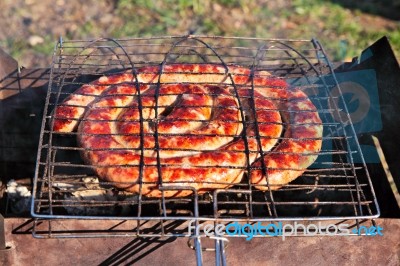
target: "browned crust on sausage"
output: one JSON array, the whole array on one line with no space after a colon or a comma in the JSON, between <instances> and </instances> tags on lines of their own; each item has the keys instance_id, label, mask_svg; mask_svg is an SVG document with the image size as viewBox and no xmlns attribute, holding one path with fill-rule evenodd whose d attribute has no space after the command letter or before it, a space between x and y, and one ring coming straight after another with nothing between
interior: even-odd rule
<instances>
[{"instance_id":1,"label":"browned crust on sausage","mask_svg":"<svg viewBox=\"0 0 400 266\"><path fill-rule=\"evenodd\" d=\"M218 65L196 64L165 65L160 76L159 67L147 67L138 69L136 76L129 73L103 77L93 83L85 85L74 94L70 95L54 112L54 131L69 132L75 129L83 115L85 119L79 124L79 144L84 148L83 157L88 163L92 164L100 178L112 182L116 187L149 196L161 197L158 180L162 179L163 186L188 186L202 192L219 188L226 188L240 182L249 162L251 165L260 155L255 130L259 130L266 169L266 176L262 174L260 158L255 162L250 177L251 182L257 189L268 190L267 179L270 189L276 189L300 176L309 165L314 162L321 147L322 129L321 121L314 106L305 94L299 90L288 90L286 83L282 80L271 77L267 71L257 71L253 73L247 68L231 66L227 69ZM158 101L159 106L174 104L175 108L167 119L154 121L154 112L149 107L155 105L154 96L157 92L159 96ZM243 128L238 101L240 101L248 118L246 140L240 137ZM136 84L140 84L139 88L141 96L144 137L140 139L139 106ZM158 123L159 159L161 168L157 168L157 155L155 151L154 123ZM192 193L188 190L166 190L164 196L185 196ZM286 129L284 137L277 147L270 153L271 148L277 143L282 131L280 110L285 123L289 125ZM176 94L187 95L186 102L180 106L176 102ZM215 119L207 129L205 121L210 118ZM143 162L141 162L141 141L143 141ZM215 110L227 111L226 114L215 114ZM189 115L187 120L179 120L179 117ZM246 156L245 143L251 152ZM237 91L239 99L234 98ZM251 122L257 119L258 124Z\"/></svg>"},{"instance_id":2,"label":"browned crust on sausage","mask_svg":"<svg viewBox=\"0 0 400 266\"><path fill-rule=\"evenodd\" d=\"M258 159L252 166L254 168L251 173L250 178L251 183L257 188L261 190L276 190L291 182L301 175L316 160L321 149L323 130L322 122L319 116L316 108L304 92L297 90L290 90L281 98L285 99L279 105L284 123L286 124L285 133L280 143L273 151L266 153L263 157ZM262 165L262 160L264 160L264 165Z\"/></svg>"}]
</instances>

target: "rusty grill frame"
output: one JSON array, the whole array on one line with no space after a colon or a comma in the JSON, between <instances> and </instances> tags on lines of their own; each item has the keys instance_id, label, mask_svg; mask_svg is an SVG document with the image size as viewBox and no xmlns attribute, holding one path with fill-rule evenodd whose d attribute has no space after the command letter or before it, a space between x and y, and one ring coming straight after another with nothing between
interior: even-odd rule
<instances>
[{"instance_id":1,"label":"rusty grill frame","mask_svg":"<svg viewBox=\"0 0 400 266\"><path fill-rule=\"evenodd\" d=\"M33 233L37 237L89 237L104 236L111 237L134 236L190 236L186 232L188 222L194 220L196 225L205 222L219 223L244 222L250 223L263 222L324 221L353 219L359 228L361 220L378 218L380 214L379 208L369 175L354 128L348 116L346 121L326 122L330 113L342 110L348 113L347 107L334 106L333 110L326 108L322 102L330 100L329 89L336 86L341 90L331 64L319 40L281 40L275 39L196 36L191 35L146 38L112 39L60 41L56 44L51 69L49 87L44 110L34 182L31 210L31 215L37 219ZM68 133L63 136L49 129L53 120L51 111L54 106L93 76L98 77L102 75L149 65L162 66L167 63L185 61L187 58L225 65L234 64L260 68L266 70L279 77L305 80L307 84L299 87L309 92L317 89L325 92L326 96L310 96L324 122L324 141L332 141L334 149L322 148L321 155L331 156L336 161L322 162L331 166L322 168L310 168L300 177L311 183L289 185L277 191L260 192L247 183L228 189L219 189L201 196L193 187L168 186L168 190L193 190L193 195L185 198L172 198L148 199L140 194L127 202L116 200L120 194L110 196L113 200L91 200L84 201L59 199L60 195L67 195L82 189L89 189L99 190L96 183L90 182L85 184L82 180L88 174L54 174L55 169L62 168L73 170L91 167L75 161L58 161L57 151L76 153L81 149L72 145L57 146L61 138L75 138L76 133ZM102 219L134 222L135 226L119 230L108 230L96 229L83 232L52 229L51 221L55 219L72 219L95 220ZM102 209L113 209L116 205L120 208L133 205L135 215L91 214L88 210L94 207ZM59 210L65 207L83 208L84 214L69 214ZM355 150L351 150L346 142L353 138L356 144ZM355 165L353 157L357 152L363 163ZM321 191L313 201L306 195ZM339 209L344 206L350 207L342 213L336 213L335 209ZM150 215L146 215L146 207L154 208ZM49 221L47 229L42 228L43 221ZM320 179L327 180L328 184L320 184ZM347 194L347 200L340 199L342 194ZM287 215L292 209L298 215ZM109 183L100 181L106 187ZM215 246L219 249L223 250L223 246ZM339 96L344 103L343 95ZM317 80L318 84L309 80ZM125 194L121 198L130 197Z\"/></svg>"}]
</instances>

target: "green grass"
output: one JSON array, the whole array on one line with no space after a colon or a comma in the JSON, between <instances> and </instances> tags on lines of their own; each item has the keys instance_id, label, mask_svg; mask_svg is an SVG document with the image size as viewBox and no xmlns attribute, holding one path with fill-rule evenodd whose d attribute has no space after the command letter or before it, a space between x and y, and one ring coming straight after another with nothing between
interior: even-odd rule
<instances>
[{"instance_id":1,"label":"green grass","mask_svg":"<svg viewBox=\"0 0 400 266\"><path fill-rule=\"evenodd\" d=\"M234 36L272 38L309 39L315 37L320 40L328 52L332 60L347 60L360 54L362 50L384 35L388 36L398 58L400 58L400 22L391 22L392 28L372 26L364 24L361 19L365 14L359 10L350 10L329 1L317 0L294 0L283 8L270 6L267 1L255 0L246 1L242 0L167 0L163 1L159 0L150 1L144 0L118 0L111 14L119 20L104 24L97 20L88 20L78 25L76 31L68 32L64 39L90 39L102 37L110 37L115 38L126 37L170 35L183 35L191 32L195 34ZM7 47L11 54L19 60L24 58L25 52L51 55L57 37L49 33L37 33L46 40L42 45L31 46L27 43L26 38L10 38L0 42L3 47Z\"/></svg>"},{"instance_id":2,"label":"green grass","mask_svg":"<svg viewBox=\"0 0 400 266\"><path fill-rule=\"evenodd\" d=\"M400 55L400 24L394 32L386 29L376 29L364 26L359 21L363 13L357 10L353 11L328 1L316 0L294 0L289 8L274 10L270 10L265 2L255 1L236 1L230 0L208 1L201 1L180 0L176 5L171 4L177 1L137 1L121 0L117 8L117 13L128 22L116 32L115 37L128 36L140 36L175 34L186 34L190 28L196 29L196 33L212 35L222 35L256 37L277 38L310 39L315 37L321 40L333 60L343 60L359 55L362 50L384 35L389 37L397 55ZM286 29L281 26L289 23L293 23L293 28ZM133 16L134 11L141 13L141 17Z\"/></svg>"},{"instance_id":3,"label":"green grass","mask_svg":"<svg viewBox=\"0 0 400 266\"><path fill-rule=\"evenodd\" d=\"M383 36L388 36L398 58L400 55L400 23L395 30L390 30L383 28L378 30L374 27L362 25L359 20L363 14L360 10L352 11L346 9L339 5L325 1L317 0L295 0L293 3L295 14L292 19L299 20L307 18L308 24L301 27L304 34L311 34L319 38L327 49L329 50L334 60L341 60L350 58L359 55L361 51L373 42ZM300 34L301 31L293 34L296 35Z\"/></svg>"},{"instance_id":4,"label":"green grass","mask_svg":"<svg viewBox=\"0 0 400 266\"><path fill-rule=\"evenodd\" d=\"M46 36L44 39L44 42L39 45L36 45L32 47L33 51L40 54L46 55L53 51L55 47L55 45L54 41L50 36Z\"/></svg>"},{"instance_id":5,"label":"green grass","mask_svg":"<svg viewBox=\"0 0 400 266\"><path fill-rule=\"evenodd\" d=\"M18 59L22 56L23 52L29 49L29 46L25 39L15 38L8 38L4 40L1 40L0 42L0 46L6 48L11 56L17 59Z\"/></svg>"}]
</instances>

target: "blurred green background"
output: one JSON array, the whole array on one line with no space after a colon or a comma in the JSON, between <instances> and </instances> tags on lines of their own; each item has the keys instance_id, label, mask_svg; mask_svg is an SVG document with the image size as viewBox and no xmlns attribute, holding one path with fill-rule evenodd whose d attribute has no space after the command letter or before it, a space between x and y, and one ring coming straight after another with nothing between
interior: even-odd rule
<instances>
[{"instance_id":1,"label":"blurred green background","mask_svg":"<svg viewBox=\"0 0 400 266\"><path fill-rule=\"evenodd\" d=\"M384 35L388 36L398 59L400 58L400 0L366 0L362 1L336 0L327 1L319 0L277 0L273 1L261 0L218 0L214 1L208 0L155 0L151 1L141 0L108 0L104 1L88 0L0 0L0 46L17 59L24 67L49 67L55 42L61 36L65 39L91 39L101 37L111 37L115 38L126 37L198 34L270 38L309 39L316 37L326 48L332 61L348 60L357 55L365 48Z\"/></svg>"}]
</instances>

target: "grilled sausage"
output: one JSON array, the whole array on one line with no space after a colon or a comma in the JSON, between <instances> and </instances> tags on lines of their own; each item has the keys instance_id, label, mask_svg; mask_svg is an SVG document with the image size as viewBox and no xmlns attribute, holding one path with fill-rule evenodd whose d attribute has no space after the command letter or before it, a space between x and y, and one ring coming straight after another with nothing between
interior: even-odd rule
<instances>
[{"instance_id":1,"label":"grilled sausage","mask_svg":"<svg viewBox=\"0 0 400 266\"><path fill-rule=\"evenodd\" d=\"M271 77L267 71L252 71L247 68L235 66L226 67L209 64L178 64L165 66L161 72L159 67L145 67L137 70L135 74L131 72L103 77L89 84L84 85L55 108L53 130L60 132L70 132L78 128L78 141L83 150L82 155L86 162L92 164L100 178L112 182L116 187L154 197L162 196L159 188L161 181L163 187L176 186L178 190L164 190L164 196L186 196L193 192L189 189L178 189L184 187L195 189L200 193L219 188L227 188L240 182L244 173L250 168L250 183L260 190L276 189L299 177L309 165L314 162L321 147L322 125L316 109L304 93L296 89L289 89L285 81ZM286 125L284 137L280 140L284 124Z\"/></svg>"}]
</instances>

